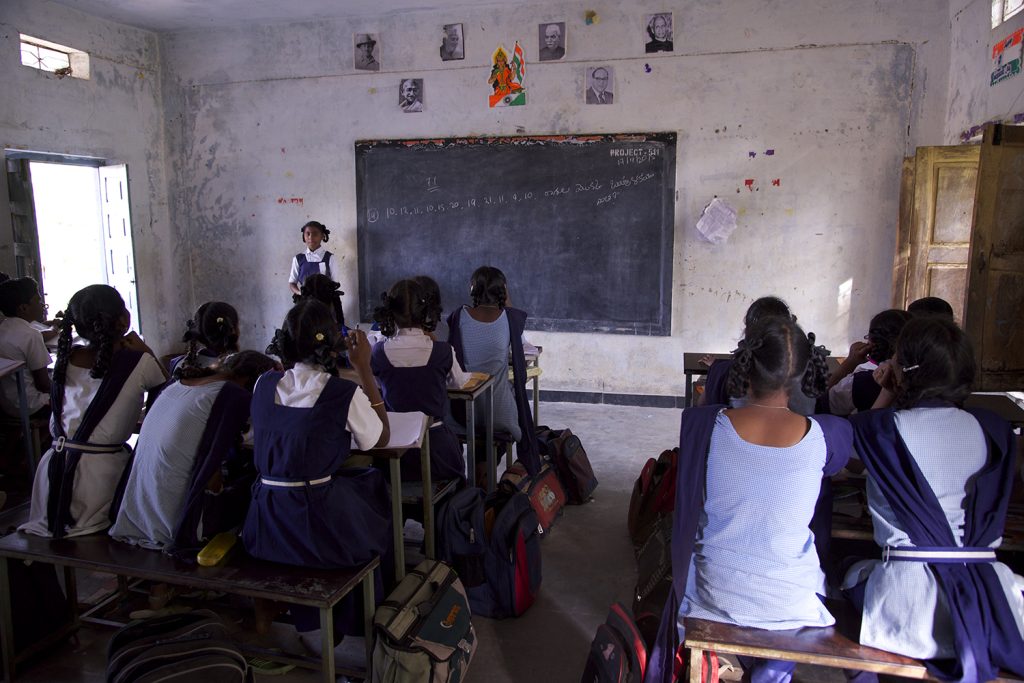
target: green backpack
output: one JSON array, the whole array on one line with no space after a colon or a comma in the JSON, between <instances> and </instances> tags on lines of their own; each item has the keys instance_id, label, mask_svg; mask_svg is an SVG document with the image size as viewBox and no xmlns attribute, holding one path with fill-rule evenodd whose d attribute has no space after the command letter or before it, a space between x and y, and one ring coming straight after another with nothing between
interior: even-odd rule
<instances>
[{"instance_id":1,"label":"green backpack","mask_svg":"<svg viewBox=\"0 0 1024 683\"><path fill-rule=\"evenodd\" d=\"M409 573L378 608L374 617L375 641L371 669L373 683L459 683L464 679L477 645L467 597L461 581L449 565L439 561L425 560Z\"/></svg>"}]
</instances>

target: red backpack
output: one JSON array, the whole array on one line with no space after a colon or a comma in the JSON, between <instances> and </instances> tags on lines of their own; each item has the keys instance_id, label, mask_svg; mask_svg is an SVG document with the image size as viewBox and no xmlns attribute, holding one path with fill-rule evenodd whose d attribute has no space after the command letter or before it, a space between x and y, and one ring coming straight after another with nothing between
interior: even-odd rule
<instances>
[{"instance_id":1,"label":"red backpack","mask_svg":"<svg viewBox=\"0 0 1024 683\"><path fill-rule=\"evenodd\" d=\"M636 548L642 546L653 530L659 518L665 515L671 515L675 506L675 494L678 448L663 451L657 459L649 458L635 483L630 501L627 524L631 540Z\"/></svg>"}]
</instances>

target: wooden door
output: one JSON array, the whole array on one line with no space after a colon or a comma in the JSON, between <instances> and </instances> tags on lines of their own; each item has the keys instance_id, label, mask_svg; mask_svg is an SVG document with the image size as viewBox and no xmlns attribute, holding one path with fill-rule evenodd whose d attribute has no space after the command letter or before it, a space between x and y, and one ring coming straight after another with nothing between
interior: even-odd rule
<instances>
[{"instance_id":1,"label":"wooden door","mask_svg":"<svg viewBox=\"0 0 1024 683\"><path fill-rule=\"evenodd\" d=\"M12 277L31 277L41 284L42 276L29 163L27 159L6 159L7 185L13 235L13 251L15 266L14 272L7 273Z\"/></svg>"},{"instance_id":2,"label":"wooden door","mask_svg":"<svg viewBox=\"0 0 1024 683\"><path fill-rule=\"evenodd\" d=\"M962 321L966 299L967 271L978 171L979 150L978 146L951 146L947 147L919 147L915 153L914 193L907 272L906 294L901 308L921 297L936 296L949 301L957 321Z\"/></svg>"},{"instance_id":3,"label":"wooden door","mask_svg":"<svg viewBox=\"0 0 1024 683\"><path fill-rule=\"evenodd\" d=\"M907 279L910 255L911 241L911 230L913 214L915 157L904 157L901 174L900 197L893 276L892 300L891 304L893 308L905 308L907 304Z\"/></svg>"},{"instance_id":4,"label":"wooden door","mask_svg":"<svg viewBox=\"0 0 1024 683\"><path fill-rule=\"evenodd\" d=\"M99 167L99 175L104 246L106 253L107 283L120 293L131 316L131 330L140 331L132 231L130 215L129 185L126 164Z\"/></svg>"},{"instance_id":5,"label":"wooden door","mask_svg":"<svg viewBox=\"0 0 1024 683\"><path fill-rule=\"evenodd\" d=\"M1024 128L991 123L985 129L981 147L973 234L971 245L966 317L963 325L974 343L978 366L977 391L1024 391Z\"/></svg>"}]
</instances>

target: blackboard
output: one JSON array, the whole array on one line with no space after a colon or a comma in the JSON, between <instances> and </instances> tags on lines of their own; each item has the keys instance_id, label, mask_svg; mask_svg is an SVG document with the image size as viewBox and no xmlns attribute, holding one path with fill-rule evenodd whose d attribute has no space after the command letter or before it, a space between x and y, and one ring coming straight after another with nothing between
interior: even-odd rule
<instances>
[{"instance_id":1,"label":"blackboard","mask_svg":"<svg viewBox=\"0 0 1024 683\"><path fill-rule=\"evenodd\" d=\"M506 273L512 305L529 312L528 329L650 335L670 335L676 134L672 133L635 134L366 141L356 142L357 224L361 320L369 321L381 295L397 280L423 273L439 281L446 312L468 302L469 278L478 265L493 265Z\"/></svg>"}]
</instances>

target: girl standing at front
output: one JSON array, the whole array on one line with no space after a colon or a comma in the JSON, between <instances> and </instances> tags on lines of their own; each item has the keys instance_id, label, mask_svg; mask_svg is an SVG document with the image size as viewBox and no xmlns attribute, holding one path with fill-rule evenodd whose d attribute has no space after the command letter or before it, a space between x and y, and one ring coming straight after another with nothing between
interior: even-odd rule
<instances>
[{"instance_id":1,"label":"girl standing at front","mask_svg":"<svg viewBox=\"0 0 1024 683\"><path fill-rule=\"evenodd\" d=\"M324 274L332 280L337 281L333 271L332 253L321 246L328 241L330 232L323 224L316 221L309 221L300 230L306 250L296 255L293 259L289 279L290 289L293 295L301 295L301 287L307 277L314 274Z\"/></svg>"},{"instance_id":2,"label":"girl standing at front","mask_svg":"<svg viewBox=\"0 0 1024 683\"><path fill-rule=\"evenodd\" d=\"M105 529L111 524L110 510L116 489L131 459L131 450L125 443L138 422L145 392L164 383L167 374L138 334L129 331L130 316L118 291L106 285L92 285L77 292L70 301L62 324L53 379L51 431L55 444L43 457L36 471L29 520L20 529L32 534L55 537L84 535ZM89 345L71 349L72 327Z\"/></svg>"},{"instance_id":3,"label":"girl standing at front","mask_svg":"<svg viewBox=\"0 0 1024 683\"><path fill-rule=\"evenodd\" d=\"M424 412L436 420L430 431L430 449L432 477L436 480L462 479L465 475L462 450L455 434L442 421L448 401L447 387L461 388L470 377L454 360L452 346L446 342L433 341L429 335L435 329L437 309L427 291L417 280L407 279L394 284L382 297L382 305L375 310L374 317L386 339L374 346L371 361L373 372L380 379L387 407L394 412ZM421 479L419 449L411 449L402 459L403 479L417 480Z\"/></svg>"},{"instance_id":4,"label":"girl standing at front","mask_svg":"<svg viewBox=\"0 0 1024 683\"><path fill-rule=\"evenodd\" d=\"M388 488L383 473L371 468L342 468L353 446L363 451L387 444L389 437L387 415L370 368L370 349L364 333L355 329L348 336L348 355L363 387L337 376L336 359L342 343L338 327L327 306L315 300L304 300L292 307L272 345L290 370L263 374L255 386L251 415L254 434L254 461L259 474L241 537L249 554L265 560L317 568L355 568L380 555L384 569L390 567L392 524ZM358 632L359 619L339 624L339 634ZM314 611L312 620L298 628L307 630L320 627Z\"/></svg>"},{"instance_id":5,"label":"girl standing at front","mask_svg":"<svg viewBox=\"0 0 1024 683\"><path fill-rule=\"evenodd\" d=\"M688 617L772 630L830 626L835 621L818 597L825 594L825 580L809 526L817 503L822 476L834 474L844 466L852 450L852 434L847 421L831 416L804 417L789 409L790 393L799 390L812 398L824 392L827 372L824 356L789 315L762 318L746 329L729 372L729 395L745 397L742 407L707 406L688 409L682 415L676 506L672 541L673 589L662 622L648 680L667 681L672 673L671 662ZM790 681L795 663L740 658L748 672L743 680Z\"/></svg>"}]
</instances>

